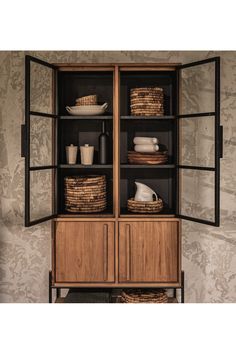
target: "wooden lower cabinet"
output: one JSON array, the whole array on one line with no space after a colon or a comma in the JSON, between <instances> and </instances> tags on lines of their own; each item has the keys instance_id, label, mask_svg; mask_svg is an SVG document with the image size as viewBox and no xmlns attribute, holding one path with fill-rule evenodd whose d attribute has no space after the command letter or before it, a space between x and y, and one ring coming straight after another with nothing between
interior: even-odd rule
<instances>
[{"instance_id":1,"label":"wooden lower cabinet","mask_svg":"<svg viewBox=\"0 0 236 354\"><path fill-rule=\"evenodd\" d=\"M146 221L135 221L131 222L119 222L119 282L123 283L127 282L144 283L151 282L149 283L164 282L169 283L178 282L180 274L179 253L179 234L178 221L160 221L156 222Z\"/></svg>"},{"instance_id":2,"label":"wooden lower cabinet","mask_svg":"<svg viewBox=\"0 0 236 354\"><path fill-rule=\"evenodd\" d=\"M181 270L180 257L180 244L179 219L169 219L165 221L161 219L157 221L139 221L133 220L121 221L56 221L53 245L54 265L54 283L75 286L90 286L125 287L132 286L139 287L168 286L180 284L180 274ZM118 222L118 228L114 228L116 222ZM118 231L115 235L115 229Z\"/></svg>"},{"instance_id":3,"label":"wooden lower cabinet","mask_svg":"<svg viewBox=\"0 0 236 354\"><path fill-rule=\"evenodd\" d=\"M114 282L114 222L92 222L64 221L56 223L54 246L55 257L54 266L55 282L79 282L87 282L91 283L102 282Z\"/></svg>"}]
</instances>

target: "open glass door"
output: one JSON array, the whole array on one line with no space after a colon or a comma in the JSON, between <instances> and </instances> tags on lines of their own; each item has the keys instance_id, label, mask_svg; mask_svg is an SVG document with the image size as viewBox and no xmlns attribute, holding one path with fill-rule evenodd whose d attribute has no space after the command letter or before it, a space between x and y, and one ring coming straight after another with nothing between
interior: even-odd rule
<instances>
[{"instance_id":1,"label":"open glass door","mask_svg":"<svg viewBox=\"0 0 236 354\"><path fill-rule=\"evenodd\" d=\"M57 152L56 150L57 128L56 101L55 103L56 94L55 90L56 68L51 64L30 56L26 56L25 61L25 125L22 126L22 154L25 158L25 226L31 226L50 219L56 216L56 191L57 169Z\"/></svg>"},{"instance_id":2,"label":"open glass door","mask_svg":"<svg viewBox=\"0 0 236 354\"><path fill-rule=\"evenodd\" d=\"M179 67L179 81L181 96L179 103L177 119L178 133L178 145L177 149L178 163L177 162L178 176L177 180L178 186L178 216L181 218L215 226L219 226L220 214L220 159L222 156L222 128L220 125L220 58L216 57L183 65Z\"/></svg>"}]
</instances>

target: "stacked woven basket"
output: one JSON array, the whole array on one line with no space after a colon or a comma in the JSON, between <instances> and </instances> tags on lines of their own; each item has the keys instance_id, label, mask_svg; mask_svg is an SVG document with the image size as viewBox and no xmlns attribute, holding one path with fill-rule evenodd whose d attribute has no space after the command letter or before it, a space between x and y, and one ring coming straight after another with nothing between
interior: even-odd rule
<instances>
[{"instance_id":1,"label":"stacked woven basket","mask_svg":"<svg viewBox=\"0 0 236 354\"><path fill-rule=\"evenodd\" d=\"M89 96L84 96L76 99L76 103L75 104L76 106L93 105L97 105L97 95L87 95Z\"/></svg>"},{"instance_id":2,"label":"stacked woven basket","mask_svg":"<svg viewBox=\"0 0 236 354\"><path fill-rule=\"evenodd\" d=\"M121 302L124 303L167 303L168 301L168 297L164 289L155 289L151 290L147 289L127 289L122 291L121 296Z\"/></svg>"},{"instance_id":3,"label":"stacked woven basket","mask_svg":"<svg viewBox=\"0 0 236 354\"><path fill-rule=\"evenodd\" d=\"M65 207L66 211L73 212L90 213L101 212L105 210L107 205L106 184L106 177L103 175L99 176L93 175L88 176L79 176L65 177L64 181L65 183Z\"/></svg>"},{"instance_id":4,"label":"stacked woven basket","mask_svg":"<svg viewBox=\"0 0 236 354\"><path fill-rule=\"evenodd\" d=\"M131 115L138 116L160 116L164 115L164 93L162 88L156 87L145 87L141 88L135 88L131 89L130 96L130 101Z\"/></svg>"}]
</instances>

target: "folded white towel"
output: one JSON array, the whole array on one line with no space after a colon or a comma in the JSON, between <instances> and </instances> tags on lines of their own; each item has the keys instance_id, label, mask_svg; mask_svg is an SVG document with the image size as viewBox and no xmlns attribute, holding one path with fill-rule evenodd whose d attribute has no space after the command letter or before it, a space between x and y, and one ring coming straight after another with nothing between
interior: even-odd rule
<instances>
[{"instance_id":1,"label":"folded white towel","mask_svg":"<svg viewBox=\"0 0 236 354\"><path fill-rule=\"evenodd\" d=\"M136 144L134 147L134 150L137 152L155 152L159 150L159 146L155 144L149 144L145 145L140 144Z\"/></svg>"},{"instance_id":2,"label":"folded white towel","mask_svg":"<svg viewBox=\"0 0 236 354\"><path fill-rule=\"evenodd\" d=\"M158 144L159 142L157 138L153 137L136 137L133 139L133 143L136 144L142 145L153 144Z\"/></svg>"}]
</instances>

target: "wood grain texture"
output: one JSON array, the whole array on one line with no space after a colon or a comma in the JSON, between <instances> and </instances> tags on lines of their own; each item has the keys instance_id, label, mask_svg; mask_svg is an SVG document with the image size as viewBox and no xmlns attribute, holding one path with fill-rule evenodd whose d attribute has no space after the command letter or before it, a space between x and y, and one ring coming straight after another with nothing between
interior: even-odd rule
<instances>
[{"instance_id":1,"label":"wood grain texture","mask_svg":"<svg viewBox=\"0 0 236 354\"><path fill-rule=\"evenodd\" d=\"M150 221L146 222L135 221L137 222L119 222L119 282L138 282L142 283L149 282L177 282L179 275L179 243L178 222L163 222L165 221L153 222Z\"/></svg>"},{"instance_id":2,"label":"wood grain texture","mask_svg":"<svg viewBox=\"0 0 236 354\"><path fill-rule=\"evenodd\" d=\"M114 282L114 222L58 222L57 224L55 238L55 273L56 282L90 282L94 283L99 282Z\"/></svg>"}]
</instances>

